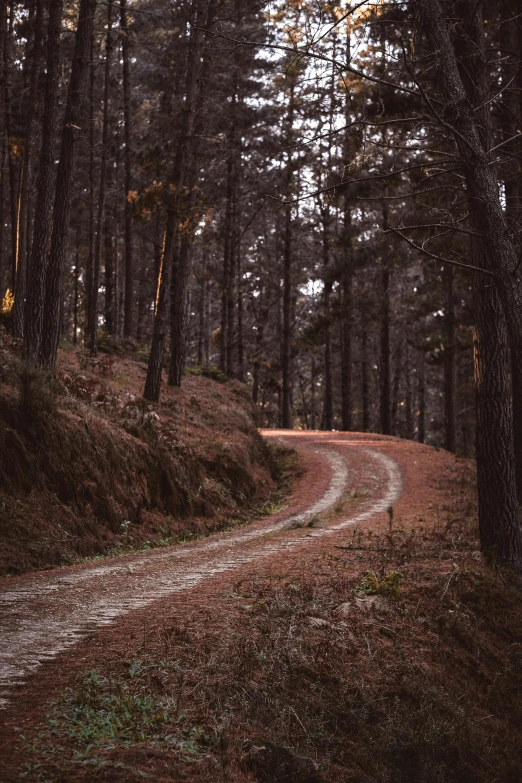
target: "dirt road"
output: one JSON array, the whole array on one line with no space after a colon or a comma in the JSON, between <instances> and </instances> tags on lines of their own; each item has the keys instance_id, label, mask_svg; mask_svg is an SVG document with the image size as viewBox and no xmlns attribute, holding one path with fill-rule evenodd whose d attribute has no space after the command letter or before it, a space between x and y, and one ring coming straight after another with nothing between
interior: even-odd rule
<instances>
[{"instance_id":1,"label":"dirt road","mask_svg":"<svg viewBox=\"0 0 522 783\"><path fill-rule=\"evenodd\" d=\"M271 558L298 558L300 550L318 545L321 540L341 533L351 526L359 525L384 513L397 502L401 493L401 470L391 454L408 448L394 439L349 434L265 432L269 438L280 438L302 452L306 470L286 509L245 528L186 545L107 561L101 564L89 564L3 580L0 591L0 707L6 708L19 687L28 685L40 667L100 628L116 622L119 618L177 593L191 591L205 583Z\"/></svg>"}]
</instances>

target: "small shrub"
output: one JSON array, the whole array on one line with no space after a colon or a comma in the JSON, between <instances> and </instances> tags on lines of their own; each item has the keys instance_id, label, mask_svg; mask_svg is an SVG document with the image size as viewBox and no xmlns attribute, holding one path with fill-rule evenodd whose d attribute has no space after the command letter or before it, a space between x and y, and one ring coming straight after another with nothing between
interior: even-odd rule
<instances>
[{"instance_id":1,"label":"small shrub","mask_svg":"<svg viewBox=\"0 0 522 783\"><path fill-rule=\"evenodd\" d=\"M20 396L20 406L25 409L35 411L45 411L49 412L55 408L57 388L55 379L53 374L36 367L23 364L18 368L18 376Z\"/></svg>"},{"instance_id":2,"label":"small shrub","mask_svg":"<svg viewBox=\"0 0 522 783\"><path fill-rule=\"evenodd\" d=\"M368 570L359 585L355 588L355 592L359 595L381 595L388 598L396 600L400 597L400 585L403 577L401 573L397 571L392 571L385 575L383 579L379 579L374 570Z\"/></svg>"},{"instance_id":3,"label":"small shrub","mask_svg":"<svg viewBox=\"0 0 522 783\"><path fill-rule=\"evenodd\" d=\"M211 365L207 367L197 366L189 367L185 368L185 374L199 376L207 377L219 383L226 383L231 379L220 368L215 365Z\"/></svg>"}]
</instances>

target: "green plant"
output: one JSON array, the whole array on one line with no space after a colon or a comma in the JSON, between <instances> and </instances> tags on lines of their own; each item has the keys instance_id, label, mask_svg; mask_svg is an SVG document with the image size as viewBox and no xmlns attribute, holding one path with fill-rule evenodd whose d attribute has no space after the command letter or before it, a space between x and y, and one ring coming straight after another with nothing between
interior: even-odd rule
<instances>
[{"instance_id":1,"label":"green plant","mask_svg":"<svg viewBox=\"0 0 522 783\"><path fill-rule=\"evenodd\" d=\"M361 596L370 595L379 595L396 600L400 597L400 587L403 576L399 571L392 571L384 575L383 579L379 579L374 570L368 570L359 584L355 589L356 593Z\"/></svg>"},{"instance_id":2,"label":"green plant","mask_svg":"<svg viewBox=\"0 0 522 783\"><path fill-rule=\"evenodd\" d=\"M220 368L215 365L211 365L206 367L196 365L196 366L185 368L185 374L187 375L202 376L207 377L219 383L227 383L230 379Z\"/></svg>"},{"instance_id":3,"label":"green plant","mask_svg":"<svg viewBox=\"0 0 522 783\"><path fill-rule=\"evenodd\" d=\"M69 738L74 738L85 749L106 744L116 740L131 741L144 740L157 732L169 722L169 716L166 708L149 694L135 694L123 685L99 674L96 670L92 670L76 689L67 691L61 705L56 705L55 716L49 722L56 731L65 732Z\"/></svg>"}]
</instances>

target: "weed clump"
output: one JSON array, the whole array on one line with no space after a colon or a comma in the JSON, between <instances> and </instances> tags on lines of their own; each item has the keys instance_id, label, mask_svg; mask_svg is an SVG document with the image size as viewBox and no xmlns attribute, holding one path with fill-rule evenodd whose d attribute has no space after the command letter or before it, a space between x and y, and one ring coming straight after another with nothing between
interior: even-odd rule
<instances>
[{"instance_id":1,"label":"weed clump","mask_svg":"<svg viewBox=\"0 0 522 783\"><path fill-rule=\"evenodd\" d=\"M384 575L382 579L379 578L374 570L368 570L362 580L354 590L359 596L374 595L379 595L394 600L398 600L400 596L400 587L403 576L401 572L396 571L392 571Z\"/></svg>"}]
</instances>

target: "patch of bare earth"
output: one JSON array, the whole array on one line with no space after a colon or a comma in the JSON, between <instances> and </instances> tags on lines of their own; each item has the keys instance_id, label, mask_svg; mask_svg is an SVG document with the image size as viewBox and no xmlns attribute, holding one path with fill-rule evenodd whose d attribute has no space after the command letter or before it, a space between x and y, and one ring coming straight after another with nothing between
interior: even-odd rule
<instances>
[{"instance_id":1,"label":"patch of bare earth","mask_svg":"<svg viewBox=\"0 0 522 783\"><path fill-rule=\"evenodd\" d=\"M279 433L298 448L332 449L347 461L348 475L345 489L328 510L272 535L281 548L131 613L91 635L67 653L42 666L4 713L1 780L220 781L236 783L251 781L425 783L519 783L522 766L522 615L519 582L484 563L477 546L473 466L442 452L399 440L353 435ZM374 454L381 453L401 467L403 492L390 507L363 518L382 481ZM296 487L296 505L314 484L315 475L307 474ZM342 526L349 518L360 523Z\"/></svg>"}]
</instances>

